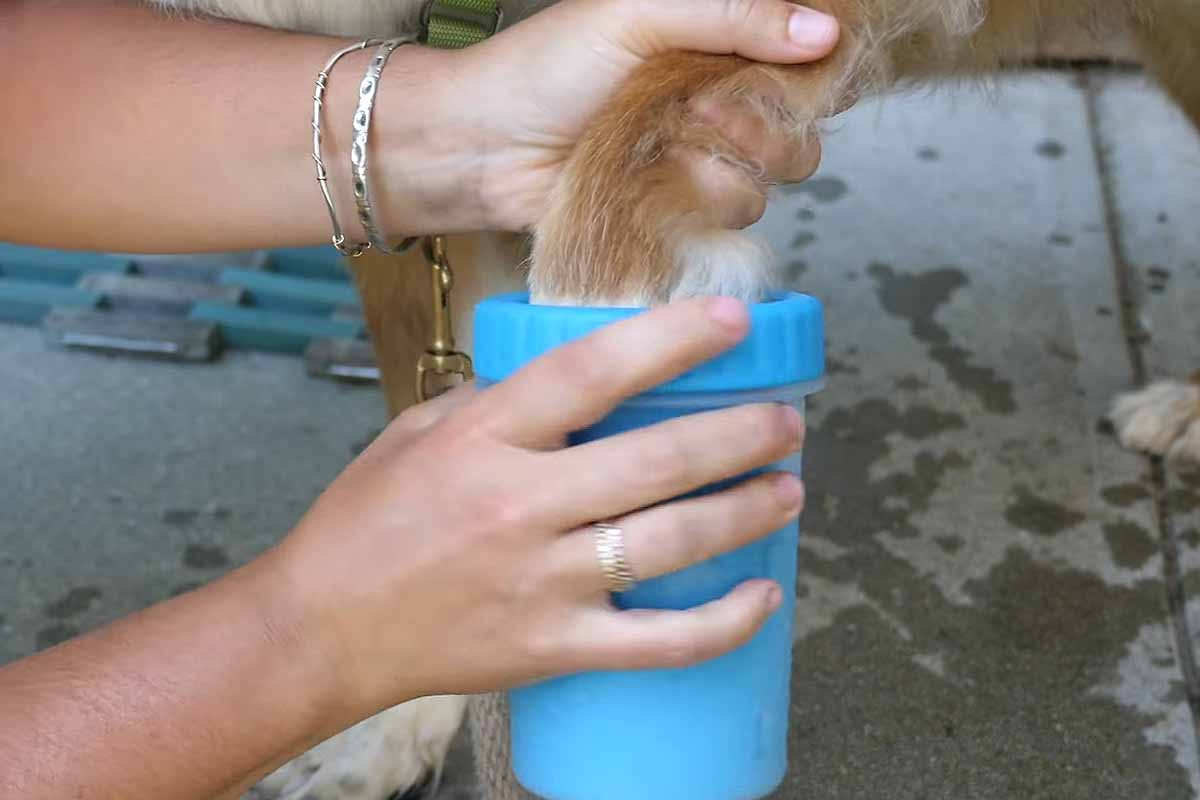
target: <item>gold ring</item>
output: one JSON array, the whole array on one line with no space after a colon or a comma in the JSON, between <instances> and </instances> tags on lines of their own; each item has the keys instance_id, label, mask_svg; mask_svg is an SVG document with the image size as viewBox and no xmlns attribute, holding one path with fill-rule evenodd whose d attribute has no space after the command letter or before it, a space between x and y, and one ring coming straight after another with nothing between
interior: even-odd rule
<instances>
[{"instance_id":1,"label":"gold ring","mask_svg":"<svg viewBox=\"0 0 1200 800\"><path fill-rule=\"evenodd\" d=\"M616 593L629 591L636 585L637 579L626 557L623 529L609 523L592 523L593 539L601 569L608 583L609 591Z\"/></svg>"}]
</instances>

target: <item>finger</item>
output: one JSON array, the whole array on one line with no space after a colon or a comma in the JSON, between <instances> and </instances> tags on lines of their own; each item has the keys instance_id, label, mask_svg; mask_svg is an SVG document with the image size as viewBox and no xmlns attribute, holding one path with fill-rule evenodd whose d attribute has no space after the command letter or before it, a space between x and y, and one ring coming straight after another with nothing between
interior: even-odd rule
<instances>
[{"instance_id":1,"label":"finger","mask_svg":"<svg viewBox=\"0 0 1200 800\"><path fill-rule=\"evenodd\" d=\"M638 581L672 573L751 543L784 526L800 512L803 501L803 486L799 479L787 472L756 477L721 492L653 507L612 521L622 532L626 559ZM593 529L589 526L557 540L556 547L567 552L561 562L568 567L562 576L572 585L585 588L588 593L607 590L609 586L597 555Z\"/></svg>"},{"instance_id":2,"label":"finger","mask_svg":"<svg viewBox=\"0 0 1200 800\"><path fill-rule=\"evenodd\" d=\"M758 221L765 212L767 203L765 188L742 167L710 154L692 152L679 161L691 177L698 191L707 199L709 207L715 214L717 222L723 227L731 229L742 229Z\"/></svg>"},{"instance_id":3,"label":"finger","mask_svg":"<svg viewBox=\"0 0 1200 800\"><path fill-rule=\"evenodd\" d=\"M777 404L759 404L689 415L547 455L554 467L546 472L556 477L544 482L533 499L544 518L560 530L576 528L597 519L606 519L629 513L786 458L802 446L804 429L802 417L792 408ZM561 503L563 496L573 498L570 504Z\"/></svg>"},{"instance_id":4,"label":"finger","mask_svg":"<svg viewBox=\"0 0 1200 800\"><path fill-rule=\"evenodd\" d=\"M397 418L396 423L411 433L419 433L429 429L458 409L467 405L479 394L474 380L457 386L432 399L409 407Z\"/></svg>"},{"instance_id":5,"label":"finger","mask_svg":"<svg viewBox=\"0 0 1200 800\"><path fill-rule=\"evenodd\" d=\"M571 665L578 669L623 670L685 667L718 657L748 642L781 605L782 592L776 583L766 580L756 580L741 584L722 598L687 611L630 610L626 611L597 610L576 625L569 635L568 651L577 655L578 663Z\"/></svg>"},{"instance_id":6,"label":"finger","mask_svg":"<svg viewBox=\"0 0 1200 800\"><path fill-rule=\"evenodd\" d=\"M623 7L629 10L612 16L624 27L627 39L637 52L644 56L667 50L689 50L721 54L734 53L755 61L784 64L801 63L822 58L831 52L838 39L839 27L835 18L804 6L778 0L693 0L684 4L674 0L624 0Z\"/></svg>"},{"instance_id":7,"label":"finger","mask_svg":"<svg viewBox=\"0 0 1200 800\"><path fill-rule=\"evenodd\" d=\"M470 410L481 424L511 444L532 447L558 447L565 436L602 418L623 399L647 390L724 351L744 337L748 329L748 311L742 302L728 298L702 298L669 305L617 322L551 352L529 364L512 377L484 391Z\"/></svg>"},{"instance_id":8,"label":"finger","mask_svg":"<svg viewBox=\"0 0 1200 800\"><path fill-rule=\"evenodd\" d=\"M699 121L714 128L749 162L760 165L762 177L772 181L784 183L801 181L811 176L819 164L821 153L820 141L815 138L799 141L793 133L770 124L762 113L735 101L719 101L712 98L697 98L693 103L695 116Z\"/></svg>"}]
</instances>

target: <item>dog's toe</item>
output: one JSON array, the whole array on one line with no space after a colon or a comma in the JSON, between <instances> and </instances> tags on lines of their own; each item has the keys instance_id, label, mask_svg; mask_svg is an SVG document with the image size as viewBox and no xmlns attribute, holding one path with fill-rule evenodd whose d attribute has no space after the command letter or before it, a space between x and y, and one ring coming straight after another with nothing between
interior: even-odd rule
<instances>
[{"instance_id":1,"label":"dog's toe","mask_svg":"<svg viewBox=\"0 0 1200 800\"><path fill-rule=\"evenodd\" d=\"M1200 459L1200 385L1175 381L1160 381L1138 391L1118 396L1109 415L1122 446L1156 455Z\"/></svg>"},{"instance_id":2,"label":"dog's toe","mask_svg":"<svg viewBox=\"0 0 1200 800\"><path fill-rule=\"evenodd\" d=\"M424 789L435 787L440 777L446 754L463 718L466 698L446 696L425 698L400 705L384 711L333 737L281 767L252 788L243 800L388 800L395 797L415 797Z\"/></svg>"},{"instance_id":3,"label":"dog's toe","mask_svg":"<svg viewBox=\"0 0 1200 800\"><path fill-rule=\"evenodd\" d=\"M1200 410L1184 432L1176 441L1168 455L1170 458L1200 464Z\"/></svg>"}]
</instances>

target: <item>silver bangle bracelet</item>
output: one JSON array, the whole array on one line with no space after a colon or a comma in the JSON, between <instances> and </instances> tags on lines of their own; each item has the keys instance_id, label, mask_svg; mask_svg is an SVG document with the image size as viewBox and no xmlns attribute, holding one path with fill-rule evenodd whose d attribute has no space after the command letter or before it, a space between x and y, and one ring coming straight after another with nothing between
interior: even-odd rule
<instances>
[{"instance_id":1,"label":"silver bangle bracelet","mask_svg":"<svg viewBox=\"0 0 1200 800\"><path fill-rule=\"evenodd\" d=\"M314 85L312 126L313 130L313 146L312 157L315 163L317 180L332 224L332 244L342 255L352 258L359 256L371 246L369 242L358 243L347 245L328 186L328 175L322 156L322 143L321 120L324 96L329 76L336 64L345 56L351 53L381 43L381 39L368 39L347 47L334 54L318 74Z\"/></svg>"},{"instance_id":2,"label":"silver bangle bracelet","mask_svg":"<svg viewBox=\"0 0 1200 800\"><path fill-rule=\"evenodd\" d=\"M369 64L360 86L358 104L353 121L353 137L351 156L354 195L358 213L358 220L367 234L371 246L385 254L396 254L404 252L414 244L418 237L407 238L394 248L390 246L376 224L373 215L373 202L368 173L368 142L373 109L381 76L392 53L402 45L417 42L415 36L388 39L380 44Z\"/></svg>"}]
</instances>

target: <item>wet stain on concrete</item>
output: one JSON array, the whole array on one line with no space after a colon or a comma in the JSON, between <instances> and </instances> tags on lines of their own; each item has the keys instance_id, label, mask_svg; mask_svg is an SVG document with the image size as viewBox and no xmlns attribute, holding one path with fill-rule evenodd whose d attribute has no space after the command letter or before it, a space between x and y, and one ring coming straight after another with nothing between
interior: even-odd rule
<instances>
[{"instance_id":1,"label":"wet stain on concrete","mask_svg":"<svg viewBox=\"0 0 1200 800\"><path fill-rule=\"evenodd\" d=\"M1114 561L1118 566L1129 569L1138 569L1145 565L1159 550L1158 542L1146 529L1128 519L1103 525L1104 534Z\"/></svg>"},{"instance_id":2,"label":"wet stain on concrete","mask_svg":"<svg viewBox=\"0 0 1200 800\"><path fill-rule=\"evenodd\" d=\"M784 190L787 195L807 195L821 203L834 203L846 196L850 190L845 181L836 177L825 177L812 179L802 183L791 185Z\"/></svg>"},{"instance_id":3,"label":"wet stain on concrete","mask_svg":"<svg viewBox=\"0 0 1200 800\"><path fill-rule=\"evenodd\" d=\"M926 535L915 519L935 502L957 502L946 486L955 468L929 469L930 452L920 480L913 470L889 466L893 448L908 439L929 448L959 439L968 422L960 415L929 409L914 416L882 398L867 398L815 415L805 454L810 503L803 525L837 546L832 557L805 550L801 572L860 592L874 609L862 603L839 613L830 626L810 633L796 646L790 748L794 768L775 796L779 800L926 800L933 798L1060 800L1137 797L1160 799L1190 797L1189 778L1170 747L1148 743L1145 730L1161 721L1157 715L1133 710L1095 689L1110 684L1143 625L1163 620L1161 581L1146 580L1129 587L1110 586L1091 573L1047 565L1015 547L986 576L965 585L971 605L947 601L934 578L897 554L895 541L884 542L879 533ZM945 666L940 676L913 661L936 652ZM973 458L994 458L985 449Z\"/></svg>"},{"instance_id":4,"label":"wet stain on concrete","mask_svg":"<svg viewBox=\"0 0 1200 800\"><path fill-rule=\"evenodd\" d=\"M871 608L860 606L840 612L833 625L804 639L796 649L790 747L796 765L776 798L820 797L824 800L924 800L931 797L1066 800L1125 797L1169 798L1190 796L1189 778L1170 747L1148 743L1143 730L1159 721L1155 715L1132 710L1094 689L1108 683L1142 625L1161 616L1161 586L1150 580L1128 589L1112 587L1087 572L1052 569L1016 548L985 578L967 585L973 605L953 605L858 531L860 548L831 568L846 575L857 570L860 584L875 604L905 627L905 636ZM929 651L941 655L944 676L919 667L912 660ZM874 765L869 769L846 764L846 753L853 753L855 765Z\"/></svg>"},{"instance_id":5,"label":"wet stain on concrete","mask_svg":"<svg viewBox=\"0 0 1200 800\"><path fill-rule=\"evenodd\" d=\"M914 375L911 374L900 377L895 383L896 388L903 391L916 392L922 389L928 388L929 384L923 381Z\"/></svg>"},{"instance_id":6,"label":"wet stain on concrete","mask_svg":"<svg viewBox=\"0 0 1200 800\"><path fill-rule=\"evenodd\" d=\"M853 375L857 375L862 372L858 367L827 354L826 357L826 371L828 375L848 374Z\"/></svg>"},{"instance_id":7,"label":"wet stain on concrete","mask_svg":"<svg viewBox=\"0 0 1200 800\"><path fill-rule=\"evenodd\" d=\"M44 611L46 616L58 619L66 619L83 613L89 610L102 593L99 588L92 586L74 587L61 597L45 606Z\"/></svg>"},{"instance_id":8,"label":"wet stain on concrete","mask_svg":"<svg viewBox=\"0 0 1200 800\"><path fill-rule=\"evenodd\" d=\"M951 535L934 537L934 542L944 551L951 554L957 553L961 550L965 543L961 537Z\"/></svg>"},{"instance_id":9,"label":"wet stain on concrete","mask_svg":"<svg viewBox=\"0 0 1200 800\"><path fill-rule=\"evenodd\" d=\"M231 560L226 551L221 546L211 545L190 544L185 549L181 560L184 566L199 569L216 569L226 567L231 564Z\"/></svg>"},{"instance_id":10,"label":"wet stain on concrete","mask_svg":"<svg viewBox=\"0 0 1200 800\"><path fill-rule=\"evenodd\" d=\"M41 650L51 647L79 635L80 629L68 623L56 623L38 631L35 636L36 649Z\"/></svg>"},{"instance_id":11,"label":"wet stain on concrete","mask_svg":"<svg viewBox=\"0 0 1200 800\"><path fill-rule=\"evenodd\" d=\"M808 231L801 231L793 238L791 245L791 249L796 250L801 250L815 242L817 238L816 234Z\"/></svg>"},{"instance_id":12,"label":"wet stain on concrete","mask_svg":"<svg viewBox=\"0 0 1200 800\"><path fill-rule=\"evenodd\" d=\"M1149 292L1161 294L1166 291L1169 285L1171 274L1169 270L1158 266L1152 266L1146 270L1146 287Z\"/></svg>"},{"instance_id":13,"label":"wet stain on concrete","mask_svg":"<svg viewBox=\"0 0 1200 800\"><path fill-rule=\"evenodd\" d=\"M1104 487L1100 493L1102 498L1107 504L1122 508L1127 508L1141 501L1149 499L1151 495L1148 489L1140 483L1125 483Z\"/></svg>"},{"instance_id":14,"label":"wet stain on concrete","mask_svg":"<svg viewBox=\"0 0 1200 800\"><path fill-rule=\"evenodd\" d=\"M1086 520L1086 515L1054 501L1036 495L1026 486L1017 486L1014 490L1014 496L1005 511L1005 519L1013 526L1041 536L1054 536L1080 524Z\"/></svg>"},{"instance_id":15,"label":"wet stain on concrete","mask_svg":"<svg viewBox=\"0 0 1200 800\"><path fill-rule=\"evenodd\" d=\"M923 161L930 162L940 161L941 157L940 152L935 148L926 146L921 148L917 152L917 158Z\"/></svg>"},{"instance_id":16,"label":"wet stain on concrete","mask_svg":"<svg viewBox=\"0 0 1200 800\"><path fill-rule=\"evenodd\" d=\"M1081 356L1073 343L1060 341L1059 339L1050 339L1045 344L1045 349L1048 354L1063 361L1073 364L1080 362Z\"/></svg>"},{"instance_id":17,"label":"wet stain on concrete","mask_svg":"<svg viewBox=\"0 0 1200 800\"><path fill-rule=\"evenodd\" d=\"M856 530L868 535L883 531L899 537L910 538L920 535L911 518L913 514L925 510L944 477L951 472L965 468L969 462L960 452L952 451L940 456L926 451L917 455L912 469L874 478L870 475L870 464L890 453L889 435L900 435L913 441L924 441L944 433L965 430L968 424L962 416L925 406L917 406L901 411L882 398L867 398L850 407L832 409L820 423L821 434L812 437L807 446L806 463L819 464L824 475L839 475L842 479L830 485L831 495L810 494L810 498L821 498L806 511L805 525L810 530L823 532ZM835 505L821 502L826 496L839 498Z\"/></svg>"},{"instance_id":18,"label":"wet stain on concrete","mask_svg":"<svg viewBox=\"0 0 1200 800\"><path fill-rule=\"evenodd\" d=\"M177 527L186 527L196 520L200 512L190 509L170 509L163 512L162 519L164 523Z\"/></svg>"},{"instance_id":19,"label":"wet stain on concrete","mask_svg":"<svg viewBox=\"0 0 1200 800\"><path fill-rule=\"evenodd\" d=\"M809 266L807 262L802 260L793 260L784 267L784 279L789 283L794 283L798 282L800 278L808 272Z\"/></svg>"},{"instance_id":20,"label":"wet stain on concrete","mask_svg":"<svg viewBox=\"0 0 1200 800\"><path fill-rule=\"evenodd\" d=\"M929 355L942 366L950 380L961 389L974 395L990 413L1011 414L1017 410L1012 382L1000 377L994 369L971 364L971 353L952 343L949 330L935 320L936 312L951 299L955 292L969 283L967 275L957 268L947 267L920 273L900 273L887 264L875 263L868 270L877 285L877 294L884 310L897 317L907 320L914 337L929 346Z\"/></svg>"},{"instance_id":21,"label":"wet stain on concrete","mask_svg":"<svg viewBox=\"0 0 1200 800\"><path fill-rule=\"evenodd\" d=\"M1190 488L1176 487L1168 492L1168 501L1172 509L1177 513L1189 513L1200 508L1200 492Z\"/></svg>"},{"instance_id":22,"label":"wet stain on concrete","mask_svg":"<svg viewBox=\"0 0 1200 800\"><path fill-rule=\"evenodd\" d=\"M1061 142L1051 139L1047 139L1037 145L1036 150L1037 154L1046 158L1058 160L1066 154L1066 148Z\"/></svg>"}]
</instances>

